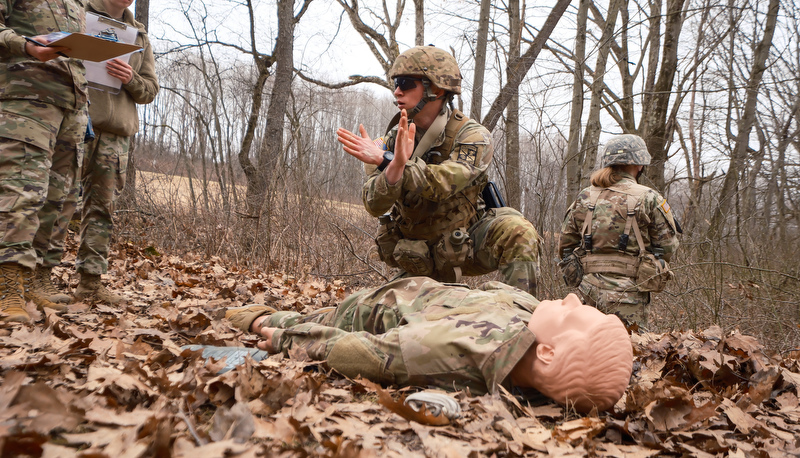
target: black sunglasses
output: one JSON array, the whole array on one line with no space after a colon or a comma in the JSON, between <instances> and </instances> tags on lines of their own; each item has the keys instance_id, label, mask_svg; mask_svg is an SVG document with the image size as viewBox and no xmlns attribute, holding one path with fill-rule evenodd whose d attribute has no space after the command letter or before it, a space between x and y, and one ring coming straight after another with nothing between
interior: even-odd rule
<instances>
[{"instance_id":1,"label":"black sunglasses","mask_svg":"<svg viewBox=\"0 0 800 458\"><path fill-rule=\"evenodd\" d=\"M395 77L394 79L395 89L399 88L399 89L403 91L407 91L416 88L416 82L422 81L422 78L408 77L402 76L400 77Z\"/></svg>"}]
</instances>

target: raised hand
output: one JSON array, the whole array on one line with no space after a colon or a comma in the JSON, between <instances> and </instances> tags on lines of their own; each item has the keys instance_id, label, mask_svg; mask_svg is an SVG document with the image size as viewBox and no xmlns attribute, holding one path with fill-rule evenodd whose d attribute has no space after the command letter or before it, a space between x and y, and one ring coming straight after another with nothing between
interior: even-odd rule
<instances>
[{"instance_id":1,"label":"raised hand","mask_svg":"<svg viewBox=\"0 0 800 458\"><path fill-rule=\"evenodd\" d=\"M360 124L359 126L360 136L353 133L346 129L342 128L337 129L337 139L343 146L344 151L363 162L369 164L380 165L383 160L383 151L373 141L367 133L365 128Z\"/></svg>"},{"instance_id":2,"label":"raised hand","mask_svg":"<svg viewBox=\"0 0 800 458\"><path fill-rule=\"evenodd\" d=\"M388 182L391 185L395 184L402 179L403 171L406 164L413 154L416 129L416 124L409 124L407 113L403 108L399 122L397 135L395 143L394 158L387 167L384 172Z\"/></svg>"}]
</instances>

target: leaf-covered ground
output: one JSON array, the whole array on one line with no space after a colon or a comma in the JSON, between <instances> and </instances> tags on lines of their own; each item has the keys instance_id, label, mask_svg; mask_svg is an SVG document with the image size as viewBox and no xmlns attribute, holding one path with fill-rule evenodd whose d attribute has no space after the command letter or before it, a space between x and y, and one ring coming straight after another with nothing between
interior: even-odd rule
<instances>
[{"instance_id":1,"label":"leaf-covered ground","mask_svg":"<svg viewBox=\"0 0 800 458\"><path fill-rule=\"evenodd\" d=\"M678 332L632 336L636 356L634 380L613 412L581 417L550 403L531 405L509 395L473 397L466 393L453 394L462 408L462 417L442 427L404 419L401 399L415 390L376 386L364 380L348 380L296 355L289 359L275 355L264 361L247 363L220 376L215 373L224 363L208 363L179 347L186 344L251 345L256 339L236 331L220 318L226 307L265 302L282 309L309 311L336 303L351 292L343 283L232 269L220 260L158 254L155 250L123 245L115 252L107 281L132 300L123 308L76 303L62 316L30 310L37 321L36 326L2 324L0 336L0 456L103 457L394 456L699 456L800 456L799 366L796 355L773 355L750 337L713 328L698 333ZM56 269L66 282L76 280L67 268Z\"/></svg>"}]
</instances>

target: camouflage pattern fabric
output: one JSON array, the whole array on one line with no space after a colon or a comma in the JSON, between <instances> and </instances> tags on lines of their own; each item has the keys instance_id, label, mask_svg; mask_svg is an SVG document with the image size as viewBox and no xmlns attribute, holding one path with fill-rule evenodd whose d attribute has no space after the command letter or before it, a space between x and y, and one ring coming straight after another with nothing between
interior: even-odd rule
<instances>
[{"instance_id":1,"label":"camouflage pattern fabric","mask_svg":"<svg viewBox=\"0 0 800 458\"><path fill-rule=\"evenodd\" d=\"M590 231L592 235L593 253L618 253L619 237L624 233L627 210L627 195L614 189L626 190L635 187L645 190L636 207L636 218L639 224L645 248L659 247L663 249L665 261L669 261L679 244L671 211L665 199L656 191L638 184L633 176L623 172L623 178L601 196L596 203ZM647 327L647 310L650 298L649 293L638 291L634 279L614 274L591 273L584 275L579 291L585 303L595 306L605 313L613 313L629 323L636 323L641 327ZM590 191L594 188L590 187L583 190L568 210L562 226L559 253L563 253L565 249L572 250L580 245L582 227L588 211ZM634 236L630 235L625 253L636 257L639 250Z\"/></svg>"},{"instance_id":2,"label":"camouflage pattern fabric","mask_svg":"<svg viewBox=\"0 0 800 458\"><path fill-rule=\"evenodd\" d=\"M85 69L81 60L61 57L45 62L41 62L27 55L24 50L25 41L24 36L46 35L52 32L82 32L85 27L85 0L0 0L0 100L21 99L41 102L63 108L81 110L85 106L87 99L87 84L85 78Z\"/></svg>"},{"instance_id":3,"label":"camouflage pattern fabric","mask_svg":"<svg viewBox=\"0 0 800 458\"><path fill-rule=\"evenodd\" d=\"M84 2L80 0L49 1L45 0L0 0L0 218L4 237L0 242L0 263L16 263L32 269L36 263L34 245L48 239L68 193L74 182L83 151L82 146L87 120L86 112L87 90L84 66L80 60L61 57L42 63L26 55L24 36L42 35L57 31L81 32L85 24Z\"/></svg>"},{"instance_id":4,"label":"camouflage pattern fabric","mask_svg":"<svg viewBox=\"0 0 800 458\"><path fill-rule=\"evenodd\" d=\"M65 110L50 104L37 104L24 100L0 100L0 225L3 229L3 236L0 242L0 263L16 263L31 269L35 268L37 255L33 246L48 242L56 220L61 211L69 190L73 185L77 171L79 158L83 153L83 142L86 126L86 111Z\"/></svg>"},{"instance_id":5,"label":"camouflage pattern fabric","mask_svg":"<svg viewBox=\"0 0 800 458\"><path fill-rule=\"evenodd\" d=\"M377 217L390 211L404 239L425 240L431 248L444 236L459 228L468 228L475 249L473 257L462 268L465 275L481 275L500 269L510 284L535 294L539 267L539 237L533 225L519 212L510 208L486 211L480 192L488 181L487 172L493 153L489 131L473 120L468 120L454 136L454 141L448 141L445 130L433 145L429 153L407 162L402 180L390 186L384 173L376 170L369 175L363 189L363 202L368 212ZM396 127L381 139L390 150L394 149L396 132ZM451 151L442 153L436 149L442 144L453 144ZM432 277L438 280L448 280L434 272ZM417 142L422 134L418 132Z\"/></svg>"},{"instance_id":6,"label":"camouflage pattern fabric","mask_svg":"<svg viewBox=\"0 0 800 458\"><path fill-rule=\"evenodd\" d=\"M86 145L87 149L82 169L81 187L83 191L81 216L80 241L76 263L76 271L97 275L106 274L108 267L108 255L113 228L112 216L114 204L124 188L130 143L130 137L116 135L101 131L96 131L96 138ZM63 253L67 226L77 206L79 189L76 185L72 190L59 217L58 227L62 230L53 233L46 253L42 255L44 266L54 266L59 264Z\"/></svg>"},{"instance_id":7,"label":"camouflage pattern fabric","mask_svg":"<svg viewBox=\"0 0 800 458\"><path fill-rule=\"evenodd\" d=\"M389 72L390 79L399 76L414 76L426 78L440 88L457 94L461 94L461 84L462 76L457 62L453 56L445 50L431 46L418 46L409 49L400 54L395 60Z\"/></svg>"},{"instance_id":8,"label":"camouflage pattern fabric","mask_svg":"<svg viewBox=\"0 0 800 458\"><path fill-rule=\"evenodd\" d=\"M648 151L645 141L641 137L630 134L624 134L622 135L617 135L606 143L603 154L601 158L601 168L608 167L614 165L641 165L646 166L650 164L651 160L651 156Z\"/></svg>"},{"instance_id":9,"label":"camouflage pattern fabric","mask_svg":"<svg viewBox=\"0 0 800 458\"><path fill-rule=\"evenodd\" d=\"M122 22L139 29L134 43L142 47L142 51L130 56L129 64L134 72L131 81L123 85L120 91L116 93L92 89L90 94L92 103L89 109L96 136L95 140L87 145L87 154L82 166L82 178L71 191L48 245L44 246L39 253L44 266L56 266L63 255L67 226L78 205L81 188L82 192L80 243L76 264L77 271L100 276L108 271L108 254L113 227L112 217L114 204L124 188L131 136L138 131L139 123L137 104L146 104L152 102L159 90L152 48L143 25L135 20L134 15L129 9L124 9ZM86 10L102 16L109 16L102 0L89 0Z\"/></svg>"},{"instance_id":10,"label":"camouflage pattern fabric","mask_svg":"<svg viewBox=\"0 0 800 458\"><path fill-rule=\"evenodd\" d=\"M391 282L381 287L363 290L350 296L332 312L307 318L295 312L276 312L265 320L264 326L281 328L273 336L273 345L285 354L302 348L314 360L325 360L330 367L350 377L361 375L377 382L402 385L431 386L451 391L468 389L475 395L497 392L498 384L511 389L507 376L534 342L535 336L526 326L538 301L533 296L497 282L486 283L482 290L472 290L462 285L446 285L425 277L411 277Z\"/></svg>"}]
</instances>

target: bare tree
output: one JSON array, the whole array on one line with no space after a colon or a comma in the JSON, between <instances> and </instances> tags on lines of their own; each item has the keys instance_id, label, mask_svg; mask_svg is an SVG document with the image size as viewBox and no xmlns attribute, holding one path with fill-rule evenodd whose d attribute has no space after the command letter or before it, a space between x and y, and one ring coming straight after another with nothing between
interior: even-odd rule
<instances>
[{"instance_id":1,"label":"bare tree","mask_svg":"<svg viewBox=\"0 0 800 458\"><path fill-rule=\"evenodd\" d=\"M507 204L511 207L522 210L522 205L520 182L520 162L519 109L519 91L517 87L510 100L506 112L506 143L505 186L507 198ZM520 48L522 24L519 0L509 0L508 5L509 29L509 40L508 61L512 62L518 60L520 53Z\"/></svg>"},{"instance_id":2,"label":"bare tree","mask_svg":"<svg viewBox=\"0 0 800 458\"><path fill-rule=\"evenodd\" d=\"M596 155L599 144L599 137L601 129L600 114L602 100L605 87L604 82L607 61L613 37L617 17L625 0L611 0L609 3L608 12L603 25L603 32L601 38L591 86L591 98L585 132L583 136L582 155L582 165L580 179L581 187L587 186L589 182L589 176L595 165Z\"/></svg>"},{"instance_id":3,"label":"bare tree","mask_svg":"<svg viewBox=\"0 0 800 458\"><path fill-rule=\"evenodd\" d=\"M415 46L424 46L425 27L424 0L414 0L415 14Z\"/></svg>"},{"instance_id":4,"label":"bare tree","mask_svg":"<svg viewBox=\"0 0 800 458\"><path fill-rule=\"evenodd\" d=\"M581 167L584 155L581 149L581 124L584 102L584 84L586 36L589 3L593 0L580 0L576 22L577 28L573 58L574 66L573 70L572 101L570 109L570 119L566 163L567 187L567 202L574 200L580 190L581 180Z\"/></svg>"},{"instance_id":5,"label":"bare tree","mask_svg":"<svg viewBox=\"0 0 800 458\"><path fill-rule=\"evenodd\" d=\"M490 10L491 4L490 0L481 0L481 4L476 41L475 56L475 68L473 78L473 83L472 98L470 110L470 117L474 119L480 119L483 99L484 78L486 63L486 56L487 42L490 18Z\"/></svg>"},{"instance_id":6,"label":"bare tree","mask_svg":"<svg viewBox=\"0 0 800 458\"><path fill-rule=\"evenodd\" d=\"M766 62L771 49L780 6L780 0L770 0L762 37L753 51L751 70L746 89L746 96L740 117L736 123L736 132L730 132L730 136L735 140L734 148L731 152L728 170L720 192L717 205L713 212L707 233L707 237L712 240L718 239L722 233L725 218L729 214L733 201L737 194L746 159L750 151L749 142L751 132L756 120L756 108L759 87L766 68Z\"/></svg>"},{"instance_id":7,"label":"bare tree","mask_svg":"<svg viewBox=\"0 0 800 458\"><path fill-rule=\"evenodd\" d=\"M549 38L564 13L570 4L570 0L557 0L543 26L525 53L509 65L510 69L506 83L501 89L499 94L492 104L489 111L481 122L489 131L493 130L514 93L537 58L542 48Z\"/></svg>"}]
</instances>

